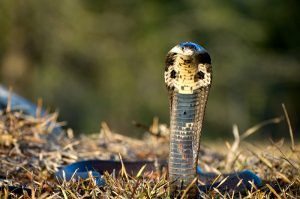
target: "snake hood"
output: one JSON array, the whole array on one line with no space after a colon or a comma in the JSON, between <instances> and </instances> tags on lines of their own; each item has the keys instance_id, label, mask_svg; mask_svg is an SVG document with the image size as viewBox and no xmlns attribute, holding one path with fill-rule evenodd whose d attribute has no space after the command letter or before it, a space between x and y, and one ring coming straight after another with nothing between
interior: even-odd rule
<instances>
[{"instance_id":1,"label":"snake hood","mask_svg":"<svg viewBox=\"0 0 300 199\"><path fill-rule=\"evenodd\" d=\"M165 82L169 90L173 90L176 92L183 94L192 94L196 90L202 87L210 86L211 82L212 75L211 64L211 60L209 55L207 51L201 46L197 44L190 42L184 42L173 47L168 53L166 58L165 77Z\"/></svg>"}]
</instances>

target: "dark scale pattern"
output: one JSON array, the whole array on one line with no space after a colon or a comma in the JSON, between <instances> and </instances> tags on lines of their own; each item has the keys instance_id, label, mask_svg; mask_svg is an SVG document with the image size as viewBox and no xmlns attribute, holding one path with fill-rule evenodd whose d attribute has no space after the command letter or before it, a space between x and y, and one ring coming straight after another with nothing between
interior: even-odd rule
<instances>
[{"instance_id":1,"label":"dark scale pattern","mask_svg":"<svg viewBox=\"0 0 300 199\"><path fill-rule=\"evenodd\" d=\"M167 71L169 66L173 65L175 60L176 53L168 53L166 57L165 64L165 71Z\"/></svg>"},{"instance_id":2,"label":"dark scale pattern","mask_svg":"<svg viewBox=\"0 0 300 199\"><path fill-rule=\"evenodd\" d=\"M196 90L193 94L181 94L174 92L172 93L171 108L173 110L170 110L171 114L170 129L171 127L170 146L169 170L171 181L176 181L173 185L175 187L179 187L183 188L189 185L196 176L196 167L198 156L200 136L204 114L207 97L209 88L207 87Z\"/></svg>"},{"instance_id":3,"label":"dark scale pattern","mask_svg":"<svg viewBox=\"0 0 300 199\"><path fill-rule=\"evenodd\" d=\"M196 57L196 58L198 62L198 63L207 64L211 64L211 60L210 55L206 52L205 52L198 54Z\"/></svg>"},{"instance_id":4,"label":"dark scale pattern","mask_svg":"<svg viewBox=\"0 0 300 199\"><path fill-rule=\"evenodd\" d=\"M194 78L195 83L196 82L200 79L200 80L204 79L205 74L201 71L197 72Z\"/></svg>"},{"instance_id":5,"label":"dark scale pattern","mask_svg":"<svg viewBox=\"0 0 300 199\"><path fill-rule=\"evenodd\" d=\"M170 76L170 77L174 79L175 77L176 79L176 74L175 70L172 70Z\"/></svg>"}]
</instances>

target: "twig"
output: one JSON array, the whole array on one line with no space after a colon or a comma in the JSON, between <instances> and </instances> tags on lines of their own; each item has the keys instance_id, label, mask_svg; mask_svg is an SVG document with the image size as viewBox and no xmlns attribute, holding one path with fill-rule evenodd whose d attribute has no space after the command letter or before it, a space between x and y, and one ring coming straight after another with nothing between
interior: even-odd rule
<instances>
[{"instance_id":1,"label":"twig","mask_svg":"<svg viewBox=\"0 0 300 199\"><path fill-rule=\"evenodd\" d=\"M120 153L119 152L119 156L121 163L122 167L121 165L121 176L125 176L128 183L129 180L126 169L125 165L124 165L122 157Z\"/></svg>"},{"instance_id":2,"label":"twig","mask_svg":"<svg viewBox=\"0 0 300 199\"><path fill-rule=\"evenodd\" d=\"M283 102L282 106L285 116L289 129L290 136L291 140L291 148L293 152L295 149L295 145L294 141L293 130L291 126L291 124L287 110L284 103Z\"/></svg>"},{"instance_id":3,"label":"twig","mask_svg":"<svg viewBox=\"0 0 300 199\"><path fill-rule=\"evenodd\" d=\"M280 195L275 191L275 189L268 184L266 184L266 185L269 189L277 198L281 199Z\"/></svg>"},{"instance_id":4,"label":"twig","mask_svg":"<svg viewBox=\"0 0 300 199\"><path fill-rule=\"evenodd\" d=\"M245 131L240 137L241 140L243 140L257 131L263 127L264 127L270 124L276 124L280 123L283 119L283 117L275 117L277 118L272 118L264 121L258 124L257 124L250 128Z\"/></svg>"},{"instance_id":5,"label":"twig","mask_svg":"<svg viewBox=\"0 0 300 199\"><path fill-rule=\"evenodd\" d=\"M226 167L225 165L226 170L229 170L231 168L232 164L236 158L235 157L236 154L240 143L240 139L238 127L235 123L233 126L233 129L234 141L229 150L229 152L227 156L226 163Z\"/></svg>"},{"instance_id":6,"label":"twig","mask_svg":"<svg viewBox=\"0 0 300 199\"><path fill-rule=\"evenodd\" d=\"M197 178L195 178L188 186L184 191L181 197L181 199L187 198L186 197L186 196L188 192L192 187L193 186L195 186L196 181L197 183Z\"/></svg>"},{"instance_id":7,"label":"twig","mask_svg":"<svg viewBox=\"0 0 300 199\"><path fill-rule=\"evenodd\" d=\"M11 110L11 106L12 94L12 86L11 88L10 86L8 95L7 99L7 103L6 112L8 112L8 114Z\"/></svg>"}]
</instances>

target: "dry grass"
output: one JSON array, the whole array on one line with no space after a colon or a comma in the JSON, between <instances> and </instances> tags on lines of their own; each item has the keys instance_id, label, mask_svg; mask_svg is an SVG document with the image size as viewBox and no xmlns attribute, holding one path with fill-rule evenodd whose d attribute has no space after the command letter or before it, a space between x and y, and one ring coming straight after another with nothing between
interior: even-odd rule
<instances>
[{"instance_id":1,"label":"dry grass","mask_svg":"<svg viewBox=\"0 0 300 199\"><path fill-rule=\"evenodd\" d=\"M168 130L165 125L160 125L156 118L148 131L152 131L142 140L137 140L113 133L106 124L102 122L100 132L90 136L82 136L78 138L74 138L72 130L68 130L57 137L53 137L50 133L56 124L57 114L51 114L36 118L25 116L19 112L13 112L7 110L0 113L0 183L2 187L0 194L0 198L171 198L168 189L169 184L167 180L165 170L148 173L144 172L142 167L136 176L129 175L124 167L120 173L107 174L103 175L108 185L104 187L98 187L93 179L64 181L56 179L53 174L61 166L83 159L114 159L118 160L122 157L128 160L142 160L166 159L168 154ZM252 143L248 143L244 140L264 125L280 122L284 118L275 118L254 126L240 135L237 126L233 129L235 140L232 144L228 143L226 154L206 148L202 148L200 165L204 171L219 173L249 169L258 174L264 180L264 186L245 193L220 193L217 189L207 193L200 193L205 198L230 198L234 197L249 198L300 198L300 160L299 145L294 141L292 129L284 106L286 120L288 121L292 145L288 146L283 140L272 143L268 146ZM9 190L9 186L24 187L28 188L27 192L22 190L16 195L15 191ZM188 192L183 191L181 197L188 197Z\"/></svg>"}]
</instances>

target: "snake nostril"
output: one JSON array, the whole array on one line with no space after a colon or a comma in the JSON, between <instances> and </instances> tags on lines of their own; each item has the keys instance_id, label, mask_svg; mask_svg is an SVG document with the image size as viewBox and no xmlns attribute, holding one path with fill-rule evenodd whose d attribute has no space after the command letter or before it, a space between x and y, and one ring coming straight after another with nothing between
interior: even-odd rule
<instances>
[{"instance_id":1,"label":"snake nostril","mask_svg":"<svg viewBox=\"0 0 300 199\"><path fill-rule=\"evenodd\" d=\"M186 115L186 111L184 111L183 114Z\"/></svg>"},{"instance_id":2,"label":"snake nostril","mask_svg":"<svg viewBox=\"0 0 300 199\"><path fill-rule=\"evenodd\" d=\"M171 72L171 78L175 79L174 78L176 77L176 73L173 69Z\"/></svg>"}]
</instances>

